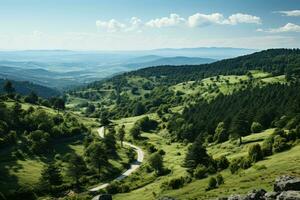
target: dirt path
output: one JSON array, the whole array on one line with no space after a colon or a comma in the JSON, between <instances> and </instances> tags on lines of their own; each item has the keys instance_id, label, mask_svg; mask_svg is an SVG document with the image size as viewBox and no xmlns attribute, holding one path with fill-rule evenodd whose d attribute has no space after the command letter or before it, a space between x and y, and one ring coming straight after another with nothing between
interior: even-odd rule
<instances>
[{"instance_id":1,"label":"dirt path","mask_svg":"<svg viewBox=\"0 0 300 200\"><path fill-rule=\"evenodd\" d=\"M127 142L123 142L123 145L128 146L132 148L136 151L137 155L137 159L135 162L131 163L130 168L121 174L121 175L114 179L115 180L121 180L128 176L138 169L143 161L144 157L144 153L141 148L136 146L132 144ZM110 183L106 183L101 185L100 185L94 188L90 189L90 191L97 191L105 188L110 185ZM98 130L98 133L101 138L104 138L105 136L105 131L104 127L100 127ZM97 196L92 199L95 200L100 196Z\"/></svg>"}]
</instances>

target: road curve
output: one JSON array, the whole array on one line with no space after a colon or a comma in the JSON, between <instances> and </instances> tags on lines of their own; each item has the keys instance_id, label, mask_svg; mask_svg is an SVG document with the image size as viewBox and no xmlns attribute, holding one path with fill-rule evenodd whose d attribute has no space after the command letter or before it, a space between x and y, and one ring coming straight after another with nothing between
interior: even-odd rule
<instances>
[{"instance_id":1,"label":"road curve","mask_svg":"<svg viewBox=\"0 0 300 200\"><path fill-rule=\"evenodd\" d=\"M115 180L121 180L128 176L132 173L138 169L143 161L144 157L144 153L141 148L136 146L132 144L127 142L123 142L123 145L128 146L132 148L136 151L137 155L138 155L137 160L132 163L131 162L130 168L121 174L121 175L114 179ZM89 190L93 192L98 191L105 188L110 185L110 183L107 183L100 185ZM104 127L102 126L97 130L100 137L103 138L105 137L104 131ZM98 199L99 196L97 196L92 199Z\"/></svg>"}]
</instances>

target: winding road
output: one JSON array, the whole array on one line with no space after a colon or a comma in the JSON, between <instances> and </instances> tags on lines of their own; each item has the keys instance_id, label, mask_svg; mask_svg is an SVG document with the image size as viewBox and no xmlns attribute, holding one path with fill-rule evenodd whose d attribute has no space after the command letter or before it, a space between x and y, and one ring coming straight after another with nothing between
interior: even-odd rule
<instances>
[{"instance_id":1,"label":"winding road","mask_svg":"<svg viewBox=\"0 0 300 200\"><path fill-rule=\"evenodd\" d=\"M123 142L123 145L128 146L134 149L136 152L138 156L137 155L137 160L132 163L131 162L130 168L121 174L121 175L114 179L115 180L121 180L128 176L138 169L143 161L144 157L144 153L141 148L136 146L132 144L127 142ZM111 184L109 183L105 183L89 190L93 192L98 191L105 188ZM104 130L105 130L103 126L98 129L98 133L101 138L103 138L105 137ZM92 199L94 200L98 199L99 195L97 196L96 196Z\"/></svg>"}]
</instances>

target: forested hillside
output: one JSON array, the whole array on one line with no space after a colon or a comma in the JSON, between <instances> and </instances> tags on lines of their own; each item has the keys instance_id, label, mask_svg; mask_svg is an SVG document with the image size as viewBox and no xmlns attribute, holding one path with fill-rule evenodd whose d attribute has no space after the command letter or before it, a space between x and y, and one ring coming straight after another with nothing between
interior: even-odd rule
<instances>
[{"instance_id":1,"label":"forested hillside","mask_svg":"<svg viewBox=\"0 0 300 200\"><path fill-rule=\"evenodd\" d=\"M278 83L282 83L286 81L292 81L299 76L300 50L280 49L273 49L260 52L245 56L220 61L210 64L187 66L164 66L152 67L127 73L102 81L93 83L82 89L71 91L70 95L78 99L72 102L79 107L92 107L94 115L100 117L100 112L95 114L100 107L101 113L107 115L111 118L115 118L133 116L150 112L155 112L161 109L165 106L170 107L183 106L183 102L189 102L194 101L206 93L213 94L227 94L250 87L261 87L269 84ZM83 99L94 101L95 103L86 103ZM187 93L194 95L183 95ZM206 78L212 79L210 82Z\"/></svg>"},{"instance_id":2,"label":"forested hillside","mask_svg":"<svg viewBox=\"0 0 300 200\"><path fill-rule=\"evenodd\" d=\"M44 99L32 92L28 95L24 96L15 93L15 85L10 81L5 84L4 91L6 92L0 96L0 199L37 199L37 197L50 195L54 197L63 197L68 190L75 190L78 192L84 192L93 185L112 178L126 168L127 164L134 156L130 150L121 147L116 142L112 131L108 131L106 139L100 140L95 132L98 124L96 120L87 119L66 110L64 99L59 97L53 97L49 99Z\"/></svg>"},{"instance_id":3,"label":"forested hillside","mask_svg":"<svg viewBox=\"0 0 300 200\"><path fill-rule=\"evenodd\" d=\"M36 93L37 95L42 97L44 98L48 98L58 96L60 95L60 92L54 89L43 86L25 81L11 81L13 84L15 88L15 92L22 95L28 95L32 92ZM0 80L0 93L4 93L3 87L5 84L7 80L1 79Z\"/></svg>"},{"instance_id":4,"label":"forested hillside","mask_svg":"<svg viewBox=\"0 0 300 200\"><path fill-rule=\"evenodd\" d=\"M210 64L187 66L164 66L152 67L122 74L103 81L93 83L86 87L71 91L66 94L67 104L68 109L88 117L100 118L100 122L104 125L110 122L120 133L125 131L125 138L135 142L147 150L148 156L145 163L138 173L127 179L112 184L107 188L106 192L115 194L116 199L157 199L167 196L177 198L206 199L219 197L223 194L229 195L236 192L243 193L252 189L258 184L262 185L269 189L273 185L269 183L278 175L286 173L287 168L294 175L300 175L300 171L296 169L294 164L287 162L288 158L292 157L296 160L300 159L298 154L300 134L300 86L299 82L300 56L300 49L272 49L253 54L220 61Z\"/></svg>"}]
</instances>

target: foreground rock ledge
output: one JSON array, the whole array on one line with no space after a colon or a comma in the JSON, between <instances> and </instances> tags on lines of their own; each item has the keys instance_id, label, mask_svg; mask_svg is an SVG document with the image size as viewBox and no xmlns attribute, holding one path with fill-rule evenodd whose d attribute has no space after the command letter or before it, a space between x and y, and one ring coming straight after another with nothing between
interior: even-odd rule
<instances>
[{"instance_id":1,"label":"foreground rock ledge","mask_svg":"<svg viewBox=\"0 0 300 200\"><path fill-rule=\"evenodd\" d=\"M279 177L275 180L274 189L274 191L270 192L268 192L263 189L257 189L250 192L246 195L245 196L239 195L232 195L228 197L217 198L220 200L300 200L300 179L296 177L284 175Z\"/></svg>"}]
</instances>

